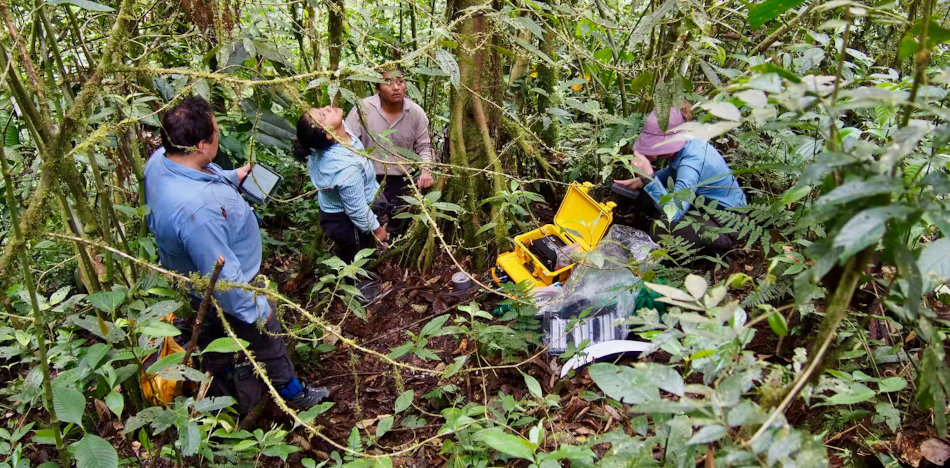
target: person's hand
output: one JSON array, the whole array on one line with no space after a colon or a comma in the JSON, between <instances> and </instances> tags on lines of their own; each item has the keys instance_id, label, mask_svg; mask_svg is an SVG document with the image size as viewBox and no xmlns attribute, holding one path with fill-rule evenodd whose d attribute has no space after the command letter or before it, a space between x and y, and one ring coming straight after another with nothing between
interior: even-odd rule
<instances>
[{"instance_id":1,"label":"person's hand","mask_svg":"<svg viewBox=\"0 0 950 468\"><path fill-rule=\"evenodd\" d=\"M388 234L384 226L380 225L377 229L372 232L374 236L379 243L384 244L388 239Z\"/></svg>"},{"instance_id":2,"label":"person's hand","mask_svg":"<svg viewBox=\"0 0 950 468\"><path fill-rule=\"evenodd\" d=\"M638 177L635 178L622 180L614 180L614 182L627 187L631 189L636 190L643 188L644 184L642 179Z\"/></svg>"},{"instance_id":3,"label":"person's hand","mask_svg":"<svg viewBox=\"0 0 950 468\"><path fill-rule=\"evenodd\" d=\"M416 184L419 189L423 189L431 187L433 184L434 180L429 170L423 169L419 178L417 179Z\"/></svg>"},{"instance_id":4,"label":"person's hand","mask_svg":"<svg viewBox=\"0 0 950 468\"><path fill-rule=\"evenodd\" d=\"M249 174L251 170L253 164L249 163L235 170L236 171L239 183L243 181Z\"/></svg>"},{"instance_id":5,"label":"person's hand","mask_svg":"<svg viewBox=\"0 0 950 468\"><path fill-rule=\"evenodd\" d=\"M645 175L652 176L654 173L650 160L645 156L640 153L635 151L634 156L631 161L632 164Z\"/></svg>"}]
</instances>

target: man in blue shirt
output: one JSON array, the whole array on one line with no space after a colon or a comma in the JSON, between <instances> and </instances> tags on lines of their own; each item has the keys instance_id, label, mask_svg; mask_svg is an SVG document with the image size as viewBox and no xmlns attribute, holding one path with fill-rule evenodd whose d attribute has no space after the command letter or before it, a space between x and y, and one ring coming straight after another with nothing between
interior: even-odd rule
<instances>
[{"instance_id":1,"label":"man in blue shirt","mask_svg":"<svg viewBox=\"0 0 950 468\"><path fill-rule=\"evenodd\" d=\"M262 246L257 216L238 191L239 183L250 172L250 164L228 172L211 162L218 151L218 126L208 103L200 97L189 97L165 113L162 120L162 146L151 156L145 167L145 194L150 213L147 219L148 227L155 236L162 265L185 275L196 273L208 277L220 255L225 261L219 277L221 281L251 284L259 272L262 256ZM238 337L249 342L249 348L263 365L270 379L289 406L299 409L310 408L328 395L326 388L313 388L297 379L282 338L280 324L266 298L250 291L235 288L225 291L216 291L214 295L228 322ZM252 408L263 395L264 386L246 365L235 367L232 353L208 353L202 357L204 367L215 376L211 393L236 395L241 413ZM199 336L199 345L203 347L215 339L226 335L218 313L209 310ZM200 299L193 293L192 303L196 310Z\"/></svg>"},{"instance_id":2,"label":"man in blue shirt","mask_svg":"<svg viewBox=\"0 0 950 468\"><path fill-rule=\"evenodd\" d=\"M736 208L746 205L746 197L737 180L722 156L712 145L702 139L688 139L675 128L686 120L678 109L671 108L667 132L661 129L655 112L651 113L645 122L643 130L634 145L634 166L646 176L652 176L652 181L646 182L641 177L615 181L632 189L643 189L658 205L670 191L674 192L688 188L696 195L715 202L716 207L720 209ZM715 216L706 216L705 219L675 227L675 233L700 246L722 251L733 248L737 241L734 233L705 236L690 224L699 224L704 228L717 228L721 227ZM689 202L681 200L670 200L663 208L663 212L672 211L672 223L678 224L691 207ZM669 159L668 166L654 172L652 163L659 159Z\"/></svg>"}]
</instances>

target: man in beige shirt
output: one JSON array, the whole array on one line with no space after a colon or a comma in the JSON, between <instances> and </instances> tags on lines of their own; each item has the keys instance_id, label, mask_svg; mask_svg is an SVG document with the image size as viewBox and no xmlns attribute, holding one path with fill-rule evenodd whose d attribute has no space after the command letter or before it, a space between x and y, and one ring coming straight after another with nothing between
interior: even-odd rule
<instances>
[{"instance_id":1,"label":"man in beige shirt","mask_svg":"<svg viewBox=\"0 0 950 468\"><path fill-rule=\"evenodd\" d=\"M394 212L407 204L400 196L409 194L409 185L413 180L406 175L419 174L414 184L421 190L433 185L433 176L424 164L417 173L418 164L389 164L380 161L401 162L413 162L410 158L403 156L407 150L419 156L424 163L432 162L434 154L428 128L429 121L422 108L406 97L406 86L402 70L398 68L382 74L385 82L376 84L377 94L363 99L359 105L353 107L346 119L347 128L359 138L373 159L378 181L383 185L384 195L393 206ZM403 220L390 221L390 227L398 231L405 227Z\"/></svg>"}]
</instances>

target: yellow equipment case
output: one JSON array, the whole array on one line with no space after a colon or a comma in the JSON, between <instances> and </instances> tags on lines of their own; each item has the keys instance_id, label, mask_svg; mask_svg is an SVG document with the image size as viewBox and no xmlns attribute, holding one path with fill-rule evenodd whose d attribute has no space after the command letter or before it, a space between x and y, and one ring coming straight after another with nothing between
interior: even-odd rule
<instances>
[{"instance_id":1,"label":"yellow equipment case","mask_svg":"<svg viewBox=\"0 0 950 468\"><path fill-rule=\"evenodd\" d=\"M534 243L544 243L543 250L549 253L553 247L561 255L567 255L569 250L579 250L586 253L591 251L603 237L612 222L612 210L617 205L613 202L602 204L593 199L588 192L593 185L588 182L582 184L572 182L554 218L554 224L545 225L535 230L514 237L515 246L514 250L500 254L491 273L495 283L500 283L509 279L515 283L527 281L530 289L534 289L565 281L574 267L573 261L560 268L552 265L550 260L546 259L548 266L530 249Z\"/></svg>"}]
</instances>

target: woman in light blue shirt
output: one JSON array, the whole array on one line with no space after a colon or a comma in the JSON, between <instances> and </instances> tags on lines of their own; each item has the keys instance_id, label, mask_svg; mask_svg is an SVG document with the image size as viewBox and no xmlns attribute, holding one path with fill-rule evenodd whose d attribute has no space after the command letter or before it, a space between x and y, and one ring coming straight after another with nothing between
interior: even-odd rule
<instances>
[{"instance_id":1,"label":"woman in light blue shirt","mask_svg":"<svg viewBox=\"0 0 950 468\"><path fill-rule=\"evenodd\" d=\"M351 148L358 150L363 149L362 143L346 129L343 119L343 111L339 108L328 106L321 108L312 108L299 118L297 125L297 138L294 142L293 152L296 158L308 161L311 181L318 190L318 201L321 213L320 222L325 234L336 243L338 256L347 263L352 262L358 250L374 247L374 241L385 242L388 237L386 229L380 223L370 207L379 188L373 165L367 158L354 152Z\"/></svg>"},{"instance_id":2,"label":"woman in light blue shirt","mask_svg":"<svg viewBox=\"0 0 950 468\"><path fill-rule=\"evenodd\" d=\"M642 189L659 204L664 196L682 189L692 190L695 195L714 202L717 208L724 209L746 206L746 197L736 178L720 153L705 140L684 138L683 133L675 128L686 120L678 109L671 108L667 132L661 131L655 111L651 113L645 122L643 130L635 143L633 164L642 172L653 179L649 183L640 177L615 182L633 189ZM675 228L675 233L700 246L722 251L732 249L737 241L735 234L720 234L704 237L702 231L686 224ZM672 207L672 223L679 223L691 207L690 202L671 200L666 204ZM701 228L717 228L721 225L712 215L698 222ZM661 159L666 159L670 161L664 168L654 172L653 163Z\"/></svg>"}]
</instances>

